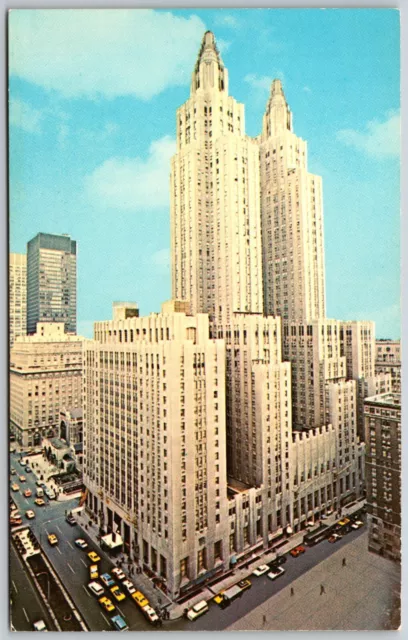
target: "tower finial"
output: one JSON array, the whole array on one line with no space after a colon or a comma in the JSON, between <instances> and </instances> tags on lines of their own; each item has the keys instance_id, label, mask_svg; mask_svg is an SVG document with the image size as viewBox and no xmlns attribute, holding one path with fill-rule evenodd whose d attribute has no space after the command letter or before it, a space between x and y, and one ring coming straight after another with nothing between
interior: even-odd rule
<instances>
[{"instance_id":1,"label":"tower finial","mask_svg":"<svg viewBox=\"0 0 408 640\"><path fill-rule=\"evenodd\" d=\"M204 34L194 70L192 86L192 93L200 88L202 89L217 88L222 91L227 90L227 73L216 44L214 33L208 30Z\"/></svg>"}]
</instances>

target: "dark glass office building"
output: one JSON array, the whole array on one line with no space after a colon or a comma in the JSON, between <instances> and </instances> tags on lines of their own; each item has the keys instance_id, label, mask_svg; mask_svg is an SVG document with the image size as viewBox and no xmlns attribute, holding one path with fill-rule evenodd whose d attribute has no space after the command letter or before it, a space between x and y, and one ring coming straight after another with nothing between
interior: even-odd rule
<instances>
[{"instance_id":1,"label":"dark glass office building","mask_svg":"<svg viewBox=\"0 0 408 640\"><path fill-rule=\"evenodd\" d=\"M27 333L32 334L36 332L36 322L64 322L65 333L76 334L76 242L67 235L56 235L40 233L27 243Z\"/></svg>"}]
</instances>

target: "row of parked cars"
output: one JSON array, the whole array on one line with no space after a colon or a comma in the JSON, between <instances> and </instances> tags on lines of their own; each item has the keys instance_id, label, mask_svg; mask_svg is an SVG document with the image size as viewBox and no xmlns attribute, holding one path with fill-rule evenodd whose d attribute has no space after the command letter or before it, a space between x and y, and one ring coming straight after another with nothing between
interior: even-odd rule
<instances>
[{"instance_id":1,"label":"row of parked cars","mask_svg":"<svg viewBox=\"0 0 408 640\"><path fill-rule=\"evenodd\" d=\"M128 625L122 616L117 613L113 600L117 602L121 602L130 596L148 621L153 625L159 624L160 619L156 612L142 592L138 591L134 584L128 579L123 571L117 567L113 568L110 573L100 573L99 567L99 563L101 559L97 552L90 550L87 554L89 559L92 563L89 567L89 573L91 582L88 583L88 590L97 597L100 605L107 613L114 614L110 619L114 628L120 631L128 629ZM82 539L77 539L74 544L81 549L87 549L88 545L86 541Z\"/></svg>"}]
</instances>

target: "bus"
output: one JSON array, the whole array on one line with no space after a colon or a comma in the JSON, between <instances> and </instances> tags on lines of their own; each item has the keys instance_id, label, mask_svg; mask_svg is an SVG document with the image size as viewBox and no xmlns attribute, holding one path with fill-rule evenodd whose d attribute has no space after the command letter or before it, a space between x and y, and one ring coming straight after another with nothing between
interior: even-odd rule
<instances>
[{"instance_id":1,"label":"bus","mask_svg":"<svg viewBox=\"0 0 408 640\"><path fill-rule=\"evenodd\" d=\"M319 527L309 532L304 535L303 542L309 546L312 546L326 539L331 535L333 527L328 526L323 524L322 523Z\"/></svg>"}]
</instances>

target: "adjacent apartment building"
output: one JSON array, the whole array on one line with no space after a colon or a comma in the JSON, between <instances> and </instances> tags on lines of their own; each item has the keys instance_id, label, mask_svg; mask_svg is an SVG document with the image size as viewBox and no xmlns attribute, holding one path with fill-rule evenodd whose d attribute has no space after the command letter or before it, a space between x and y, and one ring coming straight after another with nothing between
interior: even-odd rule
<instances>
[{"instance_id":1,"label":"adjacent apartment building","mask_svg":"<svg viewBox=\"0 0 408 640\"><path fill-rule=\"evenodd\" d=\"M42 437L52 437L59 433L60 413L61 409L73 409L81 406L82 380L82 346L83 338L64 333L64 323L37 323L37 330L35 334L17 338L10 353L10 430L20 445L26 447L40 445Z\"/></svg>"},{"instance_id":2,"label":"adjacent apartment building","mask_svg":"<svg viewBox=\"0 0 408 640\"><path fill-rule=\"evenodd\" d=\"M400 340L377 339L375 346L376 350L375 365L375 370L376 374L389 373L391 377L392 385L392 391L395 393L401 393L401 344Z\"/></svg>"},{"instance_id":3,"label":"adjacent apartment building","mask_svg":"<svg viewBox=\"0 0 408 640\"><path fill-rule=\"evenodd\" d=\"M364 411L366 434L366 475L369 539L369 550L394 560L400 561L401 556L401 394L386 393L364 399Z\"/></svg>"},{"instance_id":4,"label":"adjacent apartment building","mask_svg":"<svg viewBox=\"0 0 408 640\"><path fill-rule=\"evenodd\" d=\"M38 323L51 322L64 323L65 333L76 334L76 287L77 269L76 265L77 247L76 241L71 239L69 235L57 235L40 233L27 243L27 334L35 334Z\"/></svg>"},{"instance_id":5,"label":"adjacent apartment building","mask_svg":"<svg viewBox=\"0 0 408 640\"><path fill-rule=\"evenodd\" d=\"M26 325L27 321L26 316L27 280L27 265L26 254L11 253L9 256L9 348L13 346L14 342L17 337L26 335Z\"/></svg>"}]
</instances>

